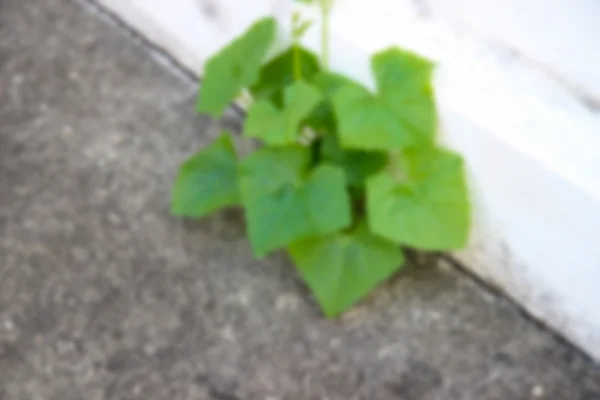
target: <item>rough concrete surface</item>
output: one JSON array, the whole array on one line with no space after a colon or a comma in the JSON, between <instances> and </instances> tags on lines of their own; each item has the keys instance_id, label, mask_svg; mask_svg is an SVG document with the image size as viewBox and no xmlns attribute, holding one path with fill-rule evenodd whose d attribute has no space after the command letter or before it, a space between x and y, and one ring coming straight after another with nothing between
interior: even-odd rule
<instances>
[{"instance_id":1,"label":"rough concrete surface","mask_svg":"<svg viewBox=\"0 0 600 400\"><path fill-rule=\"evenodd\" d=\"M226 127L236 130L239 120L215 123L193 113L195 84L155 61L145 48L74 0L0 0L0 400L200 399L225 400L349 400L354 399L459 400L600 400L600 368L523 316L513 304L490 293L449 266L439 263L403 274L338 321L325 321L284 255L277 255L262 261L253 260L244 233L242 217L237 211L225 212L201 222L184 222L168 215L169 186L179 162Z\"/></svg>"}]
</instances>

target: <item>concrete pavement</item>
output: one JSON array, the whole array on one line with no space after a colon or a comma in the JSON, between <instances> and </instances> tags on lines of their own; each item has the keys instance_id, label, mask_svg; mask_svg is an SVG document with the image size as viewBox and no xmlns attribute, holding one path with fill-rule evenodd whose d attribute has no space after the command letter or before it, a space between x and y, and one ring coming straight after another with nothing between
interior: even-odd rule
<instances>
[{"instance_id":1,"label":"concrete pavement","mask_svg":"<svg viewBox=\"0 0 600 400\"><path fill-rule=\"evenodd\" d=\"M75 0L1 0L0 5L0 400L94 400L98 399L199 400L346 400L350 399L463 400L600 400L600 369L580 353L528 319L508 300L498 297L443 261L431 260L388 283L364 303L338 321L324 320L284 254L261 261L254 261L245 238L242 215L235 211L225 212L201 222L185 222L168 215L169 188L179 162L225 128L236 130L241 122L234 115L219 123L194 114L195 83L151 57L150 50Z\"/></svg>"}]
</instances>

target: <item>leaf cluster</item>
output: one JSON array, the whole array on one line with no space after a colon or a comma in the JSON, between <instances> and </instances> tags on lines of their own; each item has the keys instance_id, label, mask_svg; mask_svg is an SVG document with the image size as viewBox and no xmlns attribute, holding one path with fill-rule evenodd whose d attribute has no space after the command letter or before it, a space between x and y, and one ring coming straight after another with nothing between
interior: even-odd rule
<instances>
[{"instance_id":1,"label":"leaf cluster","mask_svg":"<svg viewBox=\"0 0 600 400\"><path fill-rule=\"evenodd\" d=\"M277 25L271 17L260 20L207 62L197 105L198 111L218 118L244 89L254 98L244 123L243 136L260 141L261 147L247 157L238 158L231 135L225 132L211 144L193 155L181 166L173 188L172 211L175 215L200 218L224 207L241 206L245 209L248 235L255 255L261 258L278 249L286 249L327 316L332 317L344 311L401 268L405 262L402 246L425 250L448 250L463 247L468 239L470 220L469 202L462 157L436 145L437 118L432 83L433 64L420 56L398 48L390 48L373 55L371 65L377 88L374 92L346 77L326 70L315 55L296 43L274 58L265 60L274 40Z\"/></svg>"}]
</instances>

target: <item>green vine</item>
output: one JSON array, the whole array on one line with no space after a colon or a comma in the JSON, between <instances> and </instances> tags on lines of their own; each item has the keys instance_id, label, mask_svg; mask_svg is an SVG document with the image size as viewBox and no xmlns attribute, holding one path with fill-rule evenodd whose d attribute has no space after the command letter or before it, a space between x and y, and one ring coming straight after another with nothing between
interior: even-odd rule
<instances>
[{"instance_id":1,"label":"green vine","mask_svg":"<svg viewBox=\"0 0 600 400\"><path fill-rule=\"evenodd\" d=\"M301 45L301 37L311 25L296 14L292 21L292 45L270 61L264 61L275 39L276 23L272 18L262 18L207 62L197 105L198 111L218 118L243 90L247 90L254 97L244 124L243 136L258 140L264 145L247 157L238 160L231 136L226 131L209 146L196 153L181 166L173 188L172 211L177 216L201 218L224 207L241 206L245 209L248 234L255 256L263 257L279 249L286 249L327 316L333 317L346 310L406 264L402 246L424 250L441 251L464 247L468 239L470 224L470 208L463 161L460 156L436 145L437 118L431 80L434 68L431 62L413 53L394 47L375 54L370 62L378 90L373 92L351 79L328 70L328 35L324 33L321 59ZM323 31L327 31L332 0L319 0L323 14Z\"/></svg>"}]
</instances>

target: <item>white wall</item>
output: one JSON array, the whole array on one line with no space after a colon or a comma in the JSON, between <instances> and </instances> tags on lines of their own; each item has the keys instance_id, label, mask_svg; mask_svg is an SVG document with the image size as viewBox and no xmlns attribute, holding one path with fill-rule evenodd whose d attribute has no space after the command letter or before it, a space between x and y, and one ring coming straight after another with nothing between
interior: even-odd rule
<instances>
[{"instance_id":1,"label":"white wall","mask_svg":"<svg viewBox=\"0 0 600 400\"><path fill-rule=\"evenodd\" d=\"M456 19L461 16L437 17L442 7L451 5L450 0L431 0L434 13L427 13L412 0L339 0L333 25L332 67L367 83L371 82L368 64L369 53L391 44L399 44L422 53L439 61L436 86L445 143L464 154L468 162L476 208L476 224L472 242L468 249L454 254L468 267L505 291L529 310L600 360L600 249L597 238L600 225L600 116L592 112L569 88L553 78L546 71L567 67L552 63L537 65L514 55L509 43L492 45L479 31ZM290 4L285 0L211 0L221 8L216 14L201 11L198 0L180 0L168 3L161 0L101 0L108 6L192 69L200 71L204 60L259 15L273 11L281 18L287 18ZM565 35L579 54L587 52L576 46L587 41L587 31L570 31ZM310 47L318 48L318 31L312 30L305 40ZM594 68L581 65L574 54L572 61L575 68L584 68L594 79ZM475 0L461 3L482 12ZM508 8L518 5L516 1L506 1ZM549 35L542 26L536 34ZM575 73L586 83L589 77Z\"/></svg>"},{"instance_id":2,"label":"white wall","mask_svg":"<svg viewBox=\"0 0 600 400\"><path fill-rule=\"evenodd\" d=\"M258 18L265 15L284 16L290 11L290 5L280 0L171 0L98 0L101 4L114 12L151 41L175 56L182 64L194 71L201 73L205 59L216 52Z\"/></svg>"},{"instance_id":3,"label":"white wall","mask_svg":"<svg viewBox=\"0 0 600 400\"><path fill-rule=\"evenodd\" d=\"M570 83L583 94L594 98L600 105L600 43L600 2L596 0L458 0L421 0L433 17L449 19L459 24L466 25L489 39L510 45L525 58L556 77Z\"/></svg>"}]
</instances>

